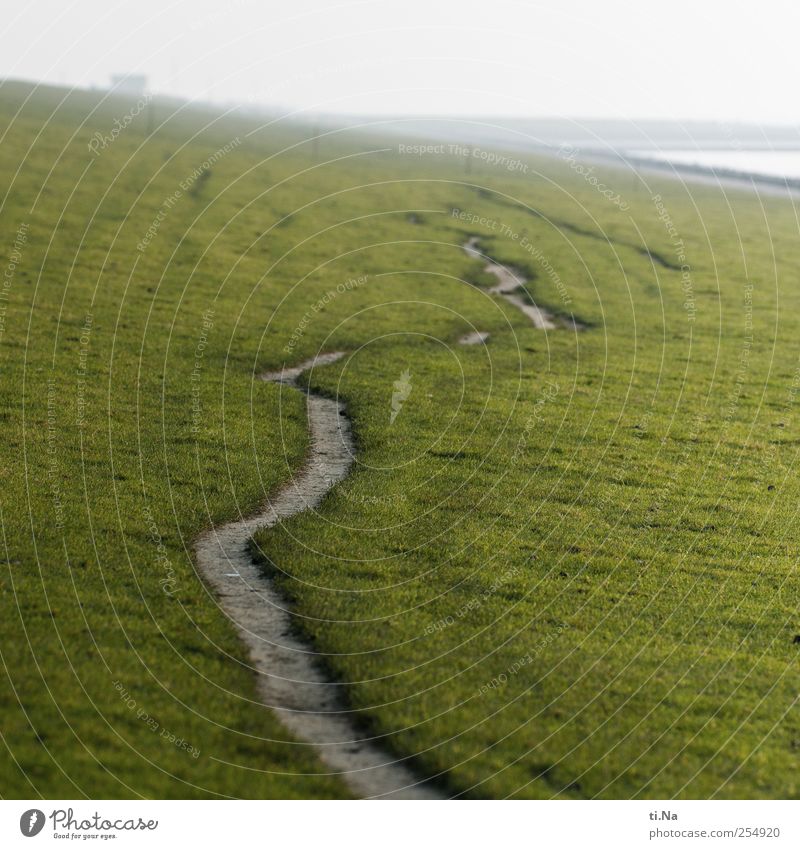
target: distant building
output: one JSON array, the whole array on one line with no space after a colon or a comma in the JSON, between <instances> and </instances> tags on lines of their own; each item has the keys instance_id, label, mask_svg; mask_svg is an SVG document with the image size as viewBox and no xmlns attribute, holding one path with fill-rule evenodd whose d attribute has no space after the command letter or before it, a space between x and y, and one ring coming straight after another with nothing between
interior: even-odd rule
<instances>
[{"instance_id":1,"label":"distant building","mask_svg":"<svg viewBox=\"0 0 800 849\"><path fill-rule=\"evenodd\" d=\"M113 74L111 77L111 87L116 93L140 96L145 93L147 86L147 75L127 73L129 74Z\"/></svg>"}]
</instances>

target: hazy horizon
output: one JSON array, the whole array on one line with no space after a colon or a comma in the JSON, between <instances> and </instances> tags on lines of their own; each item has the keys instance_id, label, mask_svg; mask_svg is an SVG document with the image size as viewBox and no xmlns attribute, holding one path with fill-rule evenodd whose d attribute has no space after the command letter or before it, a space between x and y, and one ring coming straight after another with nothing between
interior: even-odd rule
<instances>
[{"instance_id":1,"label":"hazy horizon","mask_svg":"<svg viewBox=\"0 0 800 849\"><path fill-rule=\"evenodd\" d=\"M107 87L112 73L143 73L151 91L195 101L251 103L281 112L375 116L462 117L547 119L574 116L576 120L695 121L794 126L800 119L790 88L800 69L794 34L800 11L787 2L769 2L754 10L715 1L699 5L680 0L664 11L620 0L599 5L579 0L562 9L503 0L489 7L479 3L374 0L333 4L307 0L292 5L236 0L224 8L207 0L178 0L166 6L151 0L134 3L124 0L113 6L89 0L66 7L49 0L17 10L4 29L6 45L0 65L0 77L76 87ZM718 23L724 19L726 38L719 39Z\"/></svg>"}]
</instances>

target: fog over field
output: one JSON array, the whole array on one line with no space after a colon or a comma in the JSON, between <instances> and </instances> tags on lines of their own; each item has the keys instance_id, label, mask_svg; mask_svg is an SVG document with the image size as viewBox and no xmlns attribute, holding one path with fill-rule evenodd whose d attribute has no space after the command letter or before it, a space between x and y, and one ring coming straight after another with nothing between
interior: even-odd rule
<instances>
[{"instance_id":1,"label":"fog over field","mask_svg":"<svg viewBox=\"0 0 800 849\"><path fill-rule=\"evenodd\" d=\"M116 2L87 0L67 5L53 0L17 5L5 21L0 77L36 79L65 85L105 87L113 73L145 73L154 91L198 100L257 103L285 111L385 115L564 117L587 120L599 118L716 121L795 125L798 121L794 82L800 74L796 40L800 10L788 0L772 0L759 4L680 0L662 5L616 0L600 3L584 0L561 4L500 0L488 6L476 0L391 0L330 3L319 0L299 0L293 4L236 0L223 6L213 0Z\"/></svg>"}]
</instances>

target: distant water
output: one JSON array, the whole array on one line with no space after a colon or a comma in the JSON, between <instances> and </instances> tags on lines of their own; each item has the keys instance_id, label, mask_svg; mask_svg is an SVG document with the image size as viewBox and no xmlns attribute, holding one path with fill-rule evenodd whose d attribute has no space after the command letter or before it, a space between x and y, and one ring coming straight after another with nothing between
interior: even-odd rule
<instances>
[{"instance_id":1,"label":"distant water","mask_svg":"<svg viewBox=\"0 0 800 849\"><path fill-rule=\"evenodd\" d=\"M754 151L710 150L667 150L663 151L641 150L630 150L628 154L639 159L648 159L680 166L692 166L722 173L736 173L766 177L773 180L777 179L800 180L800 150L758 150Z\"/></svg>"}]
</instances>

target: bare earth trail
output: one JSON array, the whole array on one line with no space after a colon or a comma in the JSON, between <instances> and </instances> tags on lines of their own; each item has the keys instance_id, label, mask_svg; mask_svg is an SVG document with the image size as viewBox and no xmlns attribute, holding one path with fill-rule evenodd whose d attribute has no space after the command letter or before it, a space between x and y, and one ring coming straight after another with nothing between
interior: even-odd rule
<instances>
[{"instance_id":1,"label":"bare earth trail","mask_svg":"<svg viewBox=\"0 0 800 849\"><path fill-rule=\"evenodd\" d=\"M342 699L342 685L328 678L312 646L299 638L286 602L250 556L249 541L256 531L318 506L328 491L346 477L355 457L349 420L341 402L310 393L306 394L312 453L295 477L256 515L205 532L196 543L197 562L204 576L216 592L224 611L236 624L258 676L258 691L265 705L271 708L295 737L312 745L333 773L339 774L356 796L368 798L429 799L446 798L438 788L417 778L412 771L363 733ZM499 281L488 291L504 298L526 315L537 329L550 330L562 325L547 311L527 302L516 293L526 281L482 254L477 237L471 237L463 247L470 257L486 261L485 270ZM336 362L344 353L325 353L289 369L262 375L262 379L303 392L296 379L306 370ZM486 344L490 334L476 330L459 338L461 345Z\"/></svg>"},{"instance_id":2,"label":"bare earth trail","mask_svg":"<svg viewBox=\"0 0 800 849\"><path fill-rule=\"evenodd\" d=\"M494 276L499 282L488 290L492 294L496 294L501 296L527 316L536 328L542 330L552 330L560 326L569 327L580 330L584 327L573 320L565 320L553 316L550 312L527 301L515 292L525 286L526 280L519 273L515 274L508 268L492 260L485 255L480 248L479 238L473 235L462 247L471 258L485 261L484 271Z\"/></svg>"},{"instance_id":3,"label":"bare earth trail","mask_svg":"<svg viewBox=\"0 0 800 849\"><path fill-rule=\"evenodd\" d=\"M294 477L258 514L205 532L196 543L197 562L206 580L214 588L224 611L237 626L258 677L258 690L264 704L272 709L296 738L311 744L331 771L340 775L355 796L367 798L424 799L446 798L437 788L421 781L402 761L397 761L362 731L341 698L342 685L327 677L313 647L298 636L286 603L249 554L249 541L255 531L275 524L305 510L317 507L327 492L347 475L355 456L349 421L340 402L309 393L307 403L311 443L310 457ZM282 384L302 392L295 380L306 370L337 361L343 353L322 354L291 369L263 375L262 379Z\"/></svg>"}]
</instances>

